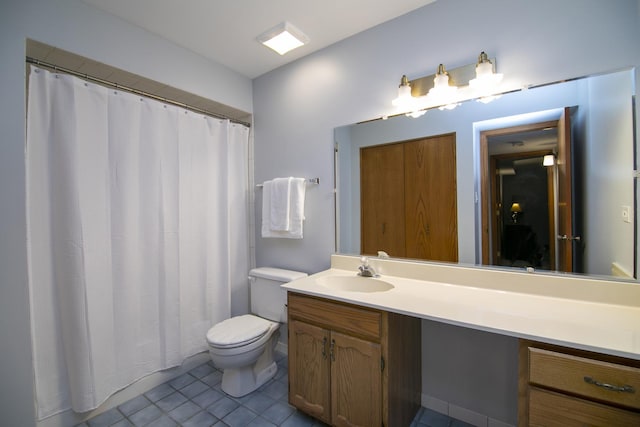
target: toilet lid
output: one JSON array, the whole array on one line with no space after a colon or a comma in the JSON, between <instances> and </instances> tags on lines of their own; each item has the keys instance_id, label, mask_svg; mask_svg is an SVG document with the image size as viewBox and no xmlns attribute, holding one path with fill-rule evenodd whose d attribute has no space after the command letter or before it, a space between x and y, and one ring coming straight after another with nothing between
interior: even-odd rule
<instances>
[{"instance_id":1,"label":"toilet lid","mask_svg":"<svg viewBox=\"0 0 640 427\"><path fill-rule=\"evenodd\" d=\"M207 333L206 337L210 345L220 348L231 348L249 344L261 338L267 333L273 323L254 315L242 315L227 319L213 326Z\"/></svg>"}]
</instances>

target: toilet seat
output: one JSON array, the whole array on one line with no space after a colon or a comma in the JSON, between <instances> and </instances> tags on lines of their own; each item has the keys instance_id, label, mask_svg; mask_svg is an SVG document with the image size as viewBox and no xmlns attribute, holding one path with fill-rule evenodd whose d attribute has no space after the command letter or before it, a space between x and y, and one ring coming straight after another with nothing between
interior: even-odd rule
<instances>
[{"instance_id":1,"label":"toilet seat","mask_svg":"<svg viewBox=\"0 0 640 427\"><path fill-rule=\"evenodd\" d=\"M210 346L221 349L229 349L246 346L259 340L272 329L273 322L261 318L257 316L248 314L234 317L225 320L213 326L207 333L206 337Z\"/></svg>"}]
</instances>

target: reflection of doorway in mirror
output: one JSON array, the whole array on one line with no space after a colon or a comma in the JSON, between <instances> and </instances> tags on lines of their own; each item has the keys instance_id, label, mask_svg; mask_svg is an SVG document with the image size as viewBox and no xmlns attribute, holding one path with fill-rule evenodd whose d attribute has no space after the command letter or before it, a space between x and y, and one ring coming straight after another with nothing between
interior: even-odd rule
<instances>
[{"instance_id":1,"label":"reflection of doorway in mirror","mask_svg":"<svg viewBox=\"0 0 640 427\"><path fill-rule=\"evenodd\" d=\"M529 267L546 270L573 271L580 251L573 251L574 240L558 238L563 235L572 236L576 234L573 222L572 199L575 195L571 177L572 150L570 116L570 109L566 109L557 120L526 124L512 127L488 130L481 133L481 161L483 165L481 179L483 239L482 246L483 264L518 267ZM555 160L552 165L543 165L544 156L551 155Z\"/></svg>"},{"instance_id":2,"label":"reflection of doorway in mirror","mask_svg":"<svg viewBox=\"0 0 640 427\"><path fill-rule=\"evenodd\" d=\"M552 239L555 219L554 204L554 179L553 168L542 166L543 155L551 154L551 150L534 152L496 155L490 157L491 175L495 177L492 193L495 200L492 204L497 208L492 211L495 236L492 259L496 265L515 267L533 267L537 269L551 270L555 269L555 246Z\"/></svg>"}]
</instances>

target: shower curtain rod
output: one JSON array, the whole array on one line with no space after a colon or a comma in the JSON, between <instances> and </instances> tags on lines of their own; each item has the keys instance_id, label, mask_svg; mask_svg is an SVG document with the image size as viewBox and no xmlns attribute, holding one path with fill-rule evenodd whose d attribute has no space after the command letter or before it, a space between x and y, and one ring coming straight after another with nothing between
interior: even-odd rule
<instances>
[{"instance_id":1,"label":"shower curtain rod","mask_svg":"<svg viewBox=\"0 0 640 427\"><path fill-rule=\"evenodd\" d=\"M249 123L235 119L219 114L210 112L206 110L162 97L143 91L112 82L83 73L38 60L34 58L27 56L25 61L28 63L54 70L54 72L62 72L68 74L106 86L154 99L164 103L180 107L198 113L220 119L228 120L234 123L250 127Z\"/></svg>"}]
</instances>

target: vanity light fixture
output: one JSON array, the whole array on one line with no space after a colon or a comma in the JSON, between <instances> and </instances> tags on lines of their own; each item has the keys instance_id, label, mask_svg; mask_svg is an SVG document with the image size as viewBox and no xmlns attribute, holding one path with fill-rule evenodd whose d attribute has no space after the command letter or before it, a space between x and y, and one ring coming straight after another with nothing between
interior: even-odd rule
<instances>
[{"instance_id":1,"label":"vanity light fixture","mask_svg":"<svg viewBox=\"0 0 640 427\"><path fill-rule=\"evenodd\" d=\"M304 33L288 22L285 21L257 37L258 41L281 55L283 55L292 50L308 43L309 39Z\"/></svg>"},{"instance_id":2,"label":"vanity light fixture","mask_svg":"<svg viewBox=\"0 0 640 427\"><path fill-rule=\"evenodd\" d=\"M407 116L418 117L429 109L437 107L442 110L455 108L460 101L474 99L486 103L498 98L503 74L496 73L495 66L495 58L490 59L484 51L479 55L476 63L470 64L452 69L447 71L443 64L438 65L437 74L409 80L403 75L399 89L398 96L391 103Z\"/></svg>"},{"instance_id":3,"label":"vanity light fixture","mask_svg":"<svg viewBox=\"0 0 640 427\"><path fill-rule=\"evenodd\" d=\"M555 156L552 154L547 154L549 155L544 155L543 160L543 166L548 167L553 166L555 163Z\"/></svg>"}]
</instances>

